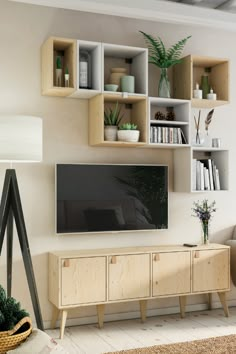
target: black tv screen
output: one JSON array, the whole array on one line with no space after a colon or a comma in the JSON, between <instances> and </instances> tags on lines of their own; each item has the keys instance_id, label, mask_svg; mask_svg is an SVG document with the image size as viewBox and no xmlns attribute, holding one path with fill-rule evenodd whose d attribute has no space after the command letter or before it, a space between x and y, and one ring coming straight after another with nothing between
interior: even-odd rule
<instances>
[{"instance_id":1,"label":"black tv screen","mask_svg":"<svg viewBox=\"0 0 236 354\"><path fill-rule=\"evenodd\" d=\"M117 231L165 229L168 227L168 167L157 165L126 165L104 164L100 165L94 164L56 164L56 230L58 234L73 233L102 232Z\"/></svg>"}]
</instances>

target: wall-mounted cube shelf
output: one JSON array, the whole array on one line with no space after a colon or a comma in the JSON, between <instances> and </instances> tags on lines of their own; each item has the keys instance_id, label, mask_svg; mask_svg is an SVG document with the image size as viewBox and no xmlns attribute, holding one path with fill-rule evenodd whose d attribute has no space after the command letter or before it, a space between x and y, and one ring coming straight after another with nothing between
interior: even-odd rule
<instances>
[{"instance_id":1,"label":"wall-mounted cube shelf","mask_svg":"<svg viewBox=\"0 0 236 354\"><path fill-rule=\"evenodd\" d=\"M127 46L108 44L102 43L102 68L103 66L102 75L102 87L104 92L104 84L110 83L110 76L112 68L123 68L127 70L127 73L124 75L130 75L135 77L135 92L130 95L148 95L148 53L147 49L143 48L139 48ZM119 87L119 93L121 90ZM117 94L118 92L113 93Z\"/></svg>"},{"instance_id":2,"label":"wall-mounted cube shelf","mask_svg":"<svg viewBox=\"0 0 236 354\"><path fill-rule=\"evenodd\" d=\"M149 114L148 127L147 131L148 135L147 139L148 141L148 147L174 148L185 147L189 145L190 129L189 130L190 106L190 102L187 100L170 99L164 98L149 97L148 102L148 108ZM158 118L158 114L160 119L154 119Z\"/></svg>"},{"instance_id":3,"label":"wall-mounted cube shelf","mask_svg":"<svg viewBox=\"0 0 236 354\"><path fill-rule=\"evenodd\" d=\"M124 98L119 95L111 94L101 94L94 97L89 100L89 144L92 145L103 146L132 147L137 146L141 146L147 143L146 138L146 129L147 125L146 121L147 113L147 100L145 97L133 96L129 96ZM120 104L124 113L124 118L122 119L122 123L130 122L138 125L138 129L140 130L140 137L137 143L130 142L114 141L104 141L104 110L109 106L114 106L117 102Z\"/></svg>"},{"instance_id":4,"label":"wall-mounted cube shelf","mask_svg":"<svg viewBox=\"0 0 236 354\"><path fill-rule=\"evenodd\" d=\"M76 91L69 97L79 98L83 98L87 99L101 93L101 43L87 41L77 40L77 52L76 65L77 69L76 84ZM80 84L80 56L83 51L87 52L89 54L88 71L88 75L89 83L91 87L89 88L81 88L79 82Z\"/></svg>"},{"instance_id":5,"label":"wall-mounted cube shelf","mask_svg":"<svg viewBox=\"0 0 236 354\"><path fill-rule=\"evenodd\" d=\"M75 91L76 83L76 41L72 39L60 38L55 37L51 37L42 45L41 52L42 76L42 94L52 96L67 96L71 94ZM62 75L61 86L57 86L56 77L56 61L59 56L62 66ZM68 69L69 75L69 87L65 87L65 81L64 76L66 72L66 69Z\"/></svg>"},{"instance_id":6,"label":"wall-mounted cube shelf","mask_svg":"<svg viewBox=\"0 0 236 354\"><path fill-rule=\"evenodd\" d=\"M206 57L191 55L184 57L181 63L174 66L173 69L174 91L174 97L178 98L191 100L192 106L199 108L212 108L229 103L229 60L227 59ZM212 87L217 96L217 100L199 99L193 98L193 91L196 87L196 83L201 84L201 77L204 73L207 68L210 87Z\"/></svg>"},{"instance_id":7,"label":"wall-mounted cube shelf","mask_svg":"<svg viewBox=\"0 0 236 354\"><path fill-rule=\"evenodd\" d=\"M174 183L174 191L179 192L195 192L200 193L204 192L225 191L229 190L229 151L224 149L217 148L197 147L191 147L193 148L174 150L174 172L175 176ZM207 174L209 174L209 188L206 183L199 183L200 179L205 180L206 176L205 177L204 166L208 170ZM204 165L202 168L203 172L201 172L201 168L197 171L196 161L200 161ZM215 180L218 176L214 175L218 169L219 187ZM210 182L212 178L212 187Z\"/></svg>"}]
</instances>

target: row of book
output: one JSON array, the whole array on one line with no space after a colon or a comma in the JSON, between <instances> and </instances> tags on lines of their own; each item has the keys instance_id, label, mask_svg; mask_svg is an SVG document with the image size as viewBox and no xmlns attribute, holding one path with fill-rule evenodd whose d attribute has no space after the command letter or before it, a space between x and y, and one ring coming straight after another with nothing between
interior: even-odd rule
<instances>
[{"instance_id":1,"label":"row of book","mask_svg":"<svg viewBox=\"0 0 236 354\"><path fill-rule=\"evenodd\" d=\"M150 126L150 143L156 143L177 144L187 144L186 138L185 137L181 128L177 127L154 126Z\"/></svg>"},{"instance_id":2,"label":"row of book","mask_svg":"<svg viewBox=\"0 0 236 354\"><path fill-rule=\"evenodd\" d=\"M219 190L221 189L220 185L220 181L219 170L216 165L214 160L212 159L203 159L201 160L193 159L192 164L192 186L193 190Z\"/></svg>"}]
</instances>

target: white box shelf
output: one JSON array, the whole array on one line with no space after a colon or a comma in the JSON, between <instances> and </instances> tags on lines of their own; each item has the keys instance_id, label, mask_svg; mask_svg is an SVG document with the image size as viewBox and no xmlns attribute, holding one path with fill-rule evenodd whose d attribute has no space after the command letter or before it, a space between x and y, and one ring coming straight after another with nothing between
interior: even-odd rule
<instances>
[{"instance_id":1,"label":"white box shelf","mask_svg":"<svg viewBox=\"0 0 236 354\"><path fill-rule=\"evenodd\" d=\"M190 102L187 100L169 99L165 98L149 97L148 102L148 110L149 114L148 125L147 129L148 135L147 139L149 147L177 148L189 146L190 132L189 124L190 118ZM155 119L155 115L158 111L166 118L162 120ZM174 115L173 120L167 120L167 115L169 111ZM178 133L181 134L181 140L176 138ZM164 133L165 137L161 136L162 133ZM158 136L156 135L158 130Z\"/></svg>"},{"instance_id":2,"label":"white box shelf","mask_svg":"<svg viewBox=\"0 0 236 354\"><path fill-rule=\"evenodd\" d=\"M118 94L122 95L122 91L112 92L104 91L104 85L109 83L110 71L113 68L123 68L127 69L127 75L135 76L135 92L129 95L141 95L148 96L148 50L145 48L141 48L119 45L102 43L102 91L105 93Z\"/></svg>"},{"instance_id":3,"label":"white box shelf","mask_svg":"<svg viewBox=\"0 0 236 354\"><path fill-rule=\"evenodd\" d=\"M174 192L184 192L188 193L190 192L201 193L210 192L229 191L229 151L225 149L218 148L196 147L192 147L187 149L175 150L174 153L174 172L175 176L174 181ZM212 187L215 189L205 190L205 186L203 190L198 190L196 186L195 176L194 159L203 161L203 160L207 161L209 159L215 163L215 165L219 172L220 190L216 190L216 186Z\"/></svg>"},{"instance_id":4,"label":"white box shelf","mask_svg":"<svg viewBox=\"0 0 236 354\"><path fill-rule=\"evenodd\" d=\"M76 91L69 97L76 98L81 98L88 99L100 93L101 93L101 78L102 80L101 73L101 43L95 42L86 41L78 40L77 43L77 51L76 66L77 70L76 81ZM91 89L85 89L79 87L79 76L80 70L79 66L80 58L80 53L84 50L88 52L91 60L89 63L89 75L91 83Z\"/></svg>"}]
</instances>

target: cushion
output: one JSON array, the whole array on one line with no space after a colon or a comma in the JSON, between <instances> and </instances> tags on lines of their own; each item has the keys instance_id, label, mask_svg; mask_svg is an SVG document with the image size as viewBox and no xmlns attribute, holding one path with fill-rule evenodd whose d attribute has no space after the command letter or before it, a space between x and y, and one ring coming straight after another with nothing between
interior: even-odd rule
<instances>
[{"instance_id":1,"label":"cushion","mask_svg":"<svg viewBox=\"0 0 236 354\"><path fill-rule=\"evenodd\" d=\"M33 330L30 336L19 346L15 349L7 352L9 353L7 354L69 354L66 350L53 339L46 333L38 329L33 329Z\"/></svg>"}]
</instances>

